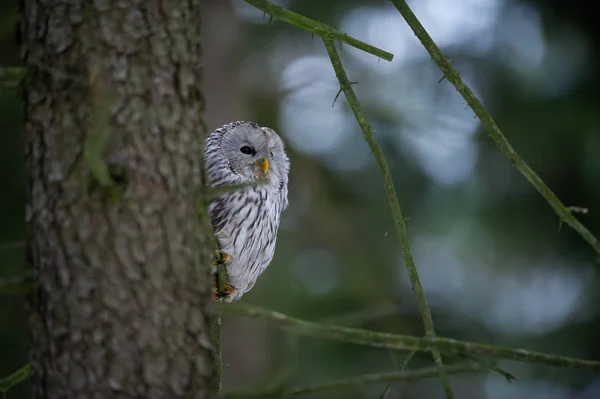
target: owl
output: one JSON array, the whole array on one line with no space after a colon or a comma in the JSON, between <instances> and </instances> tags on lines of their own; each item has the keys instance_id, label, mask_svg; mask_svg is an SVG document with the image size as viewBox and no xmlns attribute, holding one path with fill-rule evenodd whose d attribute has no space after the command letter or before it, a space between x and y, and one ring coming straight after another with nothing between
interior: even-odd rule
<instances>
[{"instance_id":1,"label":"owl","mask_svg":"<svg viewBox=\"0 0 600 399\"><path fill-rule=\"evenodd\" d=\"M213 268L215 283L213 290L214 299L221 302L232 302L239 299L254 286L257 279L265 270L274 256L277 235L281 213L288 207L288 177L290 163L285 151L284 143L278 134L270 128L260 126L253 122L237 121L225 125L213 131L206 139L204 153L205 167L208 185L212 187L249 184L249 186L224 194L209 204L209 213L213 228L221 250L221 259L225 264L228 277L226 288L223 292L218 292L216 287L216 267Z\"/></svg>"}]
</instances>

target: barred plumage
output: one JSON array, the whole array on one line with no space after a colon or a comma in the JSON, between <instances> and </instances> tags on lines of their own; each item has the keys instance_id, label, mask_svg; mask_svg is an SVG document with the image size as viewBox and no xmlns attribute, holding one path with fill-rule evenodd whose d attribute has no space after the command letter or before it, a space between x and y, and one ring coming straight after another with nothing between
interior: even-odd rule
<instances>
[{"instance_id":1,"label":"barred plumage","mask_svg":"<svg viewBox=\"0 0 600 399\"><path fill-rule=\"evenodd\" d=\"M212 132L208 137L205 144L205 163L209 187L248 183L261 179L265 182L255 187L249 187L223 195L210 204L209 211L213 227L223 253L227 255L228 282L232 291L226 295L217 295L215 299L229 302L236 301L253 287L257 279L270 263L274 255L281 212L288 207L288 176L290 164L282 140L275 131L252 122L237 121L225 125Z\"/></svg>"}]
</instances>

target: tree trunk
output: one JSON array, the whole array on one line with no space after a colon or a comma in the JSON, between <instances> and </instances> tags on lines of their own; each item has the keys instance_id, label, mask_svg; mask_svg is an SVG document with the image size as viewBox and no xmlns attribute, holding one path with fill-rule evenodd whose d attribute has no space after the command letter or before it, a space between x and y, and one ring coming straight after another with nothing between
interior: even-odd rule
<instances>
[{"instance_id":1,"label":"tree trunk","mask_svg":"<svg viewBox=\"0 0 600 399\"><path fill-rule=\"evenodd\" d=\"M203 100L201 95L200 10L196 0L97 1L85 0L50 1L22 0L21 40L27 75L23 84L23 116L30 178L27 214L28 231L27 254L39 277L32 301L30 361L32 365L35 398L208 398L216 396L216 354L211 335L210 294L210 225L205 218L198 222L195 205L202 193L202 144L206 133L203 122Z\"/></svg>"}]
</instances>

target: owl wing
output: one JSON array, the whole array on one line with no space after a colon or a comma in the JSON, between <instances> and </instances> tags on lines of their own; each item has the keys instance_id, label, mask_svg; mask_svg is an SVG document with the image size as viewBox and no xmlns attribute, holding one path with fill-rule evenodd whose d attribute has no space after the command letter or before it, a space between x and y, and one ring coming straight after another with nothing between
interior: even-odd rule
<instances>
[{"instance_id":1,"label":"owl wing","mask_svg":"<svg viewBox=\"0 0 600 399\"><path fill-rule=\"evenodd\" d=\"M211 202L208 209L215 235L219 238L223 233L227 226L230 218L227 205L227 201L224 197ZM221 245L224 244L220 242Z\"/></svg>"},{"instance_id":2,"label":"owl wing","mask_svg":"<svg viewBox=\"0 0 600 399\"><path fill-rule=\"evenodd\" d=\"M249 208L245 207L245 202L246 196L241 192L235 192L223 196L212 202L209 207L209 213L214 232L222 249L226 251L229 255L239 255L242 249L247 233L247 220Z\"/></svg>"}]
</instances>

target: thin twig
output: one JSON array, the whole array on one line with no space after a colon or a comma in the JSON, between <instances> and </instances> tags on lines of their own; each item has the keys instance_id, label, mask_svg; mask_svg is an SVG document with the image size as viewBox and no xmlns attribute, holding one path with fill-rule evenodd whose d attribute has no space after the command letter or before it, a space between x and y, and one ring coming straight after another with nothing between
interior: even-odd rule
<instances>
[{"instance_id":1,"label":"thin twig","mask_svg":"<svg viewBox=\"0 0 600 399\"><path fill-rule=\"evenodd\" d=\"M215 308L218 313L236 315L259 319L275 327L298 334L308 336L381 348L397 350L416 350L424 352L435 350L454 355L468 355L520 361L535 364L541 364L566 368L594 370L600 372L600 362L525 350L452 339L441 337L418 337L386 333L354 328L323 324L307 321L258 307L239 303L231 304L216 304Z\"/></svg>"},{"instance_id":2,"label":"thin twig","mask_svg":"<svg viewBox=\"0 0 600 399\"><path fill-rule=\"evenodd\" d=\"M278 367L278 371L274 377L269 378L269 382L266 386L265 390L272 392L277 392L282 390L284 385L290 378L297 367L298 363L299 343L298 335L289 334L285 334L285 351L282 357L286 360L282 365Z\"/></svg>"},{"instance_id":3,"label":"thin twig","mask_svg":"<svg viewBox=\"0 0 600 399\"><path fill-rule=\"evenodd\" d=\"M321 320L322 323L336 324L340 324L348 326L356 326L361 324L388 316L396 312L398 308L397 305L385 303L374 306L367 309L345 313L327 317ZM277 375L273 377L266 390L271 392L280 391L283 387L284 383L289 379L297 365L299 345L299 336L292 334L285 334L286 344L286 353L283 357L285 360L284 364L280 366Z\"/></svg>"},{"instance_id":4,"label":"thin twig","mask_svg":"<svg viewBox=\"0 0 600 399\"><path fill-rule=\"evenodd\" d=\"M519 379L518 377L498 367L496 363L492 362L490 365L490 369L506 379L509 382L518 381ZM468 355L464 355L464 354L460 356L464 361L464 359L468 359L474 361L478 361L477 357L476 356Z\"/></svg>"},{"instance_id":5,"label":"thin twig","mask_svg":"<svg viewBox=\"0 0 600 399\"><path fill-rule=\"evenodd\" d=\"M393 303L389 303L382 303L363 309L326 317L320 320L320 321L324 323L351 326L357 326L374 320L378 320L392 315L398 312L398 305Z\"/></svg>"},{"instance_id":6,"label":"thin twig","mask_svg":"<svg viewBox=\"0 0 600 399\"><path fill-rule=\"evenodd\" d=\"M338 80L350 106L364 134L366 140L378 164L382 176L396 231L402 251L409 277L418 301L419 308L427 337L435 337L435 332L430 310L411 252L406 227L387 161L378 143L374 133L361 110L360 105L345 71L334 42L330 40L323 40ZM432 350L432 356L440 372L440 376L447 398L452 399L454 396L447 377L444 373L443 362L440 354Z\"/></svg>"},{"instance_id":7,"label":"thin twig","mask_svg":"<svg viewBox=\"0 0 600 399\"><path fill-rule=\"evenodd\" d=\"M226 393L220 397L232 399L234 398L267 397L285 397L306 395L349 386L392 381L416 381L436 377L440 374L436 367L429 367L420 369L408 371L399 371L359 375L348 378L334 380L303 386L298 386L282 391L277 392L269 391L240 391ZM445 373L454 375L462 373L483 371L486 366L476 362L469 362L467 363L454 365L445 367Z\"/></svg>"},{"instance_id":8,"label":"thin twig","mask_svg":"<svg viewBox=\"0 0 600 399\"><path fill-rule=\"evenodd\" d=\"M388 352L392 361L399 372L403 371L407 368L408 364L412 358L417 352L416 350L413 350L407 354L401 366L398 366L398 365L394 356L392 352ZM382 396L382 398L386 398L385 397L390 390L394 382L390 382L386 390Z\"/></svg>"},{"instance_id":9,"label":"thin twig","mask_svg":"<svg viewBox=\"0 0 600 399\"><path fill-rule=\"evenodd\" d=\"M25 69L21 67L8 67L2 66L4 67L0 67L0 88L12 89L18 87L21 80L25 74Z\"/></svg>"},{"instance_id":10,"label":"thin twig","mask_svg":"<svg viewBox=\"0 0 600 399\"><path fill-rule=\"evenodd\" d=\"M16 371L10 375L4 378L0 379L0 392L5 393L15 386L28 379L31 375L31 365L27 364Z\"/></svg>"},{"instance_id":11,"label":"thin twig","mask_svg":"<svg viewBox=\"0 0 600 399\"><path fill-rule=\"evenodd\" d=\"M408 364L412 358L417 352L415 349L407 354L403 362L402 366L399 366L392 352L388 351L389 356L397 371L401 372L405 370L408 365ZM384 399L390 391L395 381L391 381L387 386L386 388L380 397L380 399Z\"/></svg>"},{"instance_id":12,"label":"thin twig","mask_svg":"<svg viewBox=\"0 0 600 399\"><path fill-rule=\"evenodd\" d=\"M258 187L267 183L262 180L257 180L252 182L230 185L226 185L211 187L206 187L204 194L204 199L209 202L222 196L230 193L242 190L248 188Z\"/></svg>"},{"instance_id":13,"label":"thin twig","mask_svg":"<svg viewBox=\"0 0 600 399\"><path fill-rule=\"evenodd\" d=\"M216 354L215 359L215 367L216 379L219 393L222 387L222 320L220 314L212 314L212 331ZM223 263L217 261L222 261L223 257L219 242L214 233L210 235L211 241L211 246L213 250L212 261L217 264L216 286L217 292L223 292L227 282L227 271ZM208 209L210 201L206 199L206 193L210 188L203 186L202 198L196 201L197 220L207 229L212 229Z\"/></svg>"},{"instance_id":14,"label":"thin twig","mask_svg":"<svg viewBox=\"0 0 600 399\"><path fill-rule=\"evenodd\" d=\"M218 391L220 394L222 387L222 319L220 314L213 314L212 327L212 331L216 354L215 359L215 369ZM221 250L220 244L214 232L211 235L211 244L213 251L213 262L216 263L216 292L224 292L228 278L226 266L223 262L223 254ZM210 201L206 198L209 187L204 187L203 200L197 201L197 216L201 224L212 227L209 221L209 215L208 208Z\"/></svg>"},{"instance_id":15,"label":"thin twig","mask_svg":"<svg viewBox=\"0 0 600 399\"><path fill-rule=\"evenodd\" d=\"M326 40L338 40L351 46L389 61L393 60L393 54L363 42L338 31L327 25L291 11L271 3L265 0L243 0L248 3L268 14L283 21L314 34Z\"/></svg>"},{"instance_id":16,"label":"thin twig","mask_svg":"<svg viewBox=\"0 0 600 399\"><path fill-rule=\"evenodd\" d=\"M222 320L221 315L215 313L213 321L213 337L215 346L216 356L216 362L215 367L216 377L218 384L218 392L221 392L222 386L222 342L221 338L222 324Z\"/></svg>"},{"instance_id":17,"label":"thin twig","mask_svg":"<svg viewBox=\"0 0 600 399\"><path fill-rule=\"evenodd\" d=\"M221 250L220 244L214 232L211 235L211 244L213 251L213 257L212 261L216 268L216 284L217 292L224 292L228 279L226 266L223 259L223 254ZM208 208L210 201L203 198L196 201L196 208L198 220L202 223L206 223L212 230L209 220L209 215ZM205 188L206 192L210 190L210 188ZM232 186L226 186L228 189Z\"/></svg>"},{"instance_id":18,"label":"thin twig","mask_svg":"<svg viewBox=\"0 0 600 399\"><path fill-rule=\"evenodd\" d=\"M0 251L2 251L15 248L21 248L25 246L25 242L23 241L18 241L14 242L9 242L0 244Z\"/></svg>"},{"instance_id":19,"label":"thin twig","mask_svg":"<svg viewBox=\"0 0 600 399\"><path fill-rule=\"evenodd\" d=\"M29 272L23 276L0 280L0 294L23 294L29 292L33 289L35 280L35 273Z\"/></svg>"},{"instance_id":20,"label":"thin twig","mask_svg":"<svg viewBox=\"0 0 600 399\"><path fill-rule=\"evenodd\" d=\"M12 66L0 66L0 89L4 88L13 89L19 86L20 82L26 75L28 70L24 67ZM49 67L44 63L38 60L30 59L29 62L30 66L34 67L49 74L52 78L60 80L66 80L86 87L90 82L78 75L66 73L56 69Z\"/></svg>"},{"instance_id":21,"label":"thin twig","mask_svg":"<svg viewBox=\"0 0 600 399\"><path fill-rule=\"evenodd\" d=\"M449 60L445 57L404 0L391 0L417 37L447 78L454 86L481 121L489 137L495 142L506 157L516 168L537 190L546 200L556 213L560 220L571 226L600 256L600 242L573 214L558 198L553 192L542 180L525 162L512 147L490 115L479 100L467 85L463 82L458 73L451 65Z\"/></svg>"},{"instance_id":22,"label":"thin twig","mask_svg":"<svg viewBox=\"0 0 600 399\"><path fill-rule=\"evenodd\" d=\"M404 360L402 365L398 368L398 366L392 354L390 352L390 356L392 357L392 360L398 369L398 371L402 371L405 370L408 365L408 364L412 358L417 352L416 350L412 350L412 351L408 353Z\"/></svg>"}]
</instances>

